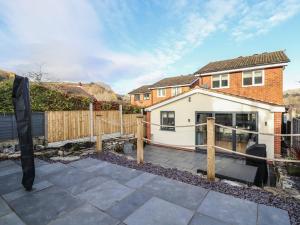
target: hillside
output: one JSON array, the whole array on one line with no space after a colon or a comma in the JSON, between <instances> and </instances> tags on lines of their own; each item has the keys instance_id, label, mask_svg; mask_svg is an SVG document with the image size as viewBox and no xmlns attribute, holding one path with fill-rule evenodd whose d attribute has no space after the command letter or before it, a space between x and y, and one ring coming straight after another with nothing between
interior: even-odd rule
<instances>
[{"instance_id":1,"label":"hillside","mask_svg":"<svg viewBox=\"0 0 300 225\"><path fill-rule=\"evenodd\" d=\"M290 106L290 105L296 108L297 109L297 113L300 114L300 88L298 89L294 89L288 90L284 92L284 103L286 106Z\"/></svg>"},{"instance_id":2,"label":"hillside","mask_svg":"<svg viewBox=\"0 0 300 225\"><path fill-rule=\"evenodd\" d=\"M0 81L6 80L10 78L10 77L14 74L3 70L0 70Z\"/></svg>"}]
</instances>

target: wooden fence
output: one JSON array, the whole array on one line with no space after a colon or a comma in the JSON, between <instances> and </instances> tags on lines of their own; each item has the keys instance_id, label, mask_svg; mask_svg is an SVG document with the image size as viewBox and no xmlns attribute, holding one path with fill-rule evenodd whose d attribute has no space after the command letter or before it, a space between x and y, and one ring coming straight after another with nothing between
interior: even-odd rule
<instances>
[{"instance_id":1,"label":"wooden fence","mask_svg":"<svg viewBox=\"0 0 300 225\"><path fill-rule=\"evenodd\" d=\"M121 120L120 111L93 111L93 115L92 121L90 117L90 111L48 111L45 118L47 122L46 131L46 138L49 143L53 142L76 139L90 137L91 135L91 121L93 122L93 136L98 135L99 127L100 125L102 131L104 134L121 133ZM123 134L135 134L137 127L137 121L136 116L141 114L122 114L123 128ZM97 115L101 115L101 119L99 123Z\"/></svg>"}]
</instances>

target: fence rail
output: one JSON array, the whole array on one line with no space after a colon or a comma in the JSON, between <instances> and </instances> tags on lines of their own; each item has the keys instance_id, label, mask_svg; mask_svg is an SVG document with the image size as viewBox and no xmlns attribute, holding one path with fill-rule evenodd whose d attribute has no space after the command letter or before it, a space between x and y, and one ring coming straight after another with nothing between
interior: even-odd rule
<instances>
[{"instance_id":1,"label":"fence rail","mask_svg":"<svg viewBox=\"0 0 300 225\"><path fill-rule=\"evenodd\" d=\"M99 126L101 126L101 130L104 134L121 133L121 123L123 127L123 134L136 134L136 118L138 114L122 114L122 124L121 121L121 115L119 111L94 111L92 120L90 116L90 111L86 110L87 111L52 111L46 112L47 126L47 139L49 143L53 142L76 139L83 138L91 136L91 120L93 123L93 135L99 135ZM97 115L101 115L101 119L99 123L96 118Z\"/></svg>"}]
</instances>

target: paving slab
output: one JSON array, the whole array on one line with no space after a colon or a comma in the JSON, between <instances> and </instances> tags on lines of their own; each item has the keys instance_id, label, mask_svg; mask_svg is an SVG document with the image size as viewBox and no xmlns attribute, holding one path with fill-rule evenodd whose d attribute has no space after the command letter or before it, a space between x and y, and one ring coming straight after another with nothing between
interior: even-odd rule
<instances>
[{"instance_id":1,"label":"paving slab","mask_svg":"<svg viewBox=\"0 0 300 225\"><path fill-rule=\"evenodd\" d=\"M144 173L132 179L125 184L125 185L130 187L133 188L141 188L142 186L150 181L156 177L157 177L156 175L149 173Z\"/></svg>"},{"instance_id":2,"label":"paving slab","mask_svg":"<svg viewBox=\"0 0 300 225\"><path fill-rule=\"evenodd\" d=\"M215 219L204 215L202 215L198 213L196 213L193 217L190 223L188 224L191 225L231 225L233 224L226 223Z\"/></svg>"},{"instance_id":3,"label":"paving slab","mask_svg":"<svg viewBox=\"0 0 300 225\"><path fill-rule=\"evenodd\" d=\"M0 161L0 168L9 166L14 165L15 165L15 162L11 160L7 160L3 161Z\"/></svg>"},{"instance_id":4,"label":"paving slab","mask_svg":"<svg viewBox=\"0 0 300 225\"><path fill-rule=\"evenodd\" d=\"M86 172L82 170L71 167L69 167L61 171L51 174L47 176L47 180L56 185L65 188L67 188L74 185L79 184L85 181L94 177L95 176L91 173Z\"/></svg>"},{"instance_id":5,"label":"paving slab","mask_svg":"<svg viewBox=\"0 0 300 225\"><path fill-rule=\"evenodd\" d=\"M110 179L106 177L100 176L96 176L98 177L92 178L83 182L81 182L75 185L73 185L68 188L67 187L67 191L74 195L77 195L83 192L85 192L91 189L99 186L108 181L110 181Z\"/></svg>"},{"instance_id":6,"label":"paving slab","mask_svg":"<svg viewBox=\"0 0 300 225\"><path fill-rule=\"evenodd\" d=\"M128 217L124 221L125 224L130 225L142 225L140 224L147 225L187 225L193 215L193 212L185 208L179 206L158 198L153 197Z\"/></svg>"},{"instance_id":7,"label":"paving slab","mask_svg":"<svg viewBox=\"0 0 300 225\"><path fill-rule=\"evenodd\" d=\"M131 194L134 190L119 183L115 181L109 181L95 188L89 190L78 195L76 196L81 199L86 200L89 202L93 205L102 210L105 210L109 208L116 203L116 202L121 200Z\"/></svg>"},{"instance_id":8,"label":"paving slab","mask_svg":"<svg viewBox=\"0 0 300 225\"><path fill-rule=\"evenodd\" d=\"M94 165L101 164L101 161L96 159L90 158L86 158L84 159L78 160L74 162L69 163L68 165L71 166L82 169L90 167Z\"/></svg>"},{"instance_id":9,"label":"paving slab","mask_svg":"<svg viewBox=\"0 0 300 225\"><path fill-rule=\"evenodd\" d=\"M99 160L99 163L86 168L82 168L84 171L89 172L95 172L95 174L97 174L97 170L98 171L102 168L108 165L109 165L109 163L104 161Z\"/></svg>"},{"instance_id":10,"label":"paving slab","mask_svg":"<svg viewBox=\"0 0 300 225\"><path fill-rule=\"evenodd\" d=\"M43 165L37 168L36 169L36 175L41 176L39 177L47 176L47 175L61 171L67 168L68 167L64 164L57 162L59 163L54 163Z\"/></svg>"},{"instance_id":11,"label":"paving slab","mask_svg":"<svg viewBox=\"0 0 300 225\"><path fill-rule=\"evenodd\" d=\"M2 196L8 202L12 201L25 195L27 195L35 192L40 191L51 186L53 186L53 184L45 180L46 181L43 181L36 183L33 184L33 188L31 192L26 191L24 188L21 188L15 191L8 193Z\"/></svg>"},{"instance_id":12,"label":"paving slab","mask_svg":"<svg viewBox=\"0 0 300 225\"><path fill-rule=\"evenodd\" d=\"M22 173L15 173L10 175L2 176L0 178L0 195L1 195L15 191L23 187L21 183L22 179ZM3 169L2 167L1 169Z\"/></svg>"},{"instance_id":13,"label":"paving slab","mask_svg":"<svg viewBox=\"0 0 300 225\"><path fill-rule=\"evenodd\" d=\"M88 204L86 204L81 207L80 207L65 215L51 222L49 225L97 225L95 224L104 225L115 225L119 224L119 221L115 219L103 212Z\"/></svg>"},{"instance_id":14,"label":"paving slab","mask_svg":"<svg viewBox=\"0 0 300 225\"><path fill-rule=\"evenodd\" d=\"M34 158L34 160L35 168L45 165L49 164L49 162L47 162L38 158ZM14 162L19 165L21 166L21 160L15 160Z\"/></svg>"},{"instance_id":15,"label":"paving slab","mask_svg":"<svg viewBox=\"0 0 300 225\"><path fill-rule=\"evenodd\" d=\"M22 168L18 165L16 164L12 164L1 168L0 173L0 177L3 176L9 175L11 174L18 173L22 172Z\"/></svg>"},{"instance_id":16,"label":"paving slab","mask_svg":"<svg viewBox=\"0 0 300 225\"><path fill-rule=\"evenodd\" d=\"M271 225L269 224L276 225L290 225L290 221L289 216L287 211L273 207L268 206L259 204L258 207L258 220L257 225Z\"/></svg>"},{"instance_id":17,"label":"paving slab","mask_svg":"<svg viewBox=\"0 0 300 225\"><path fill-rule=\"evenodd\" d=\"M131 214L138 208L141 206L153 196L144 192L138 191L136 191L134 192L122 200L118 202L113 206L107 210L107 213L120 220L123 220Z\"/></svg>"},{"instance_id":18,"label":"paving slab","mask_svg":"<svg viewBox=\"0 0 300 225\"><path fill-rule=\"evenodd\" d=\"M10 213L11 211L11 210L5 201L0 197L0 217Z\"/></svg>"},{"instance_id":19,"label":"paving slab","mask_svg":"<svg viewBox=\"0 0 300 225\"><path fill-rule=\"evenodd\" d=\"M96 175L100 175L109 177L116 180L121 183L125 183L134 178L138 176L144 172L133 169L113 164L107 164L109 165L100 168L96 171L94 172Z\"/></svg>"},{"instance_id":20,"label":"paving slab","mask_svg":"<svg viewBox=\"0 0 300 225\"><path fill-rule=\"evenodd\" d=\"M257 215L257 204L246 200L235 198L231 196L216 192L210 191L205 198L201 204L197 211L202 214L214 218L218 220L237 225L256 225Z\"/></svg>"},{"instance_id":21,"label":"paving slab","mask_svg":"<svg viewBox=\"0 0 300 225\"><path fill-rule=\"evenodd\" d=\"M73 210L83 204L83 201L75 198L65 191L59 188L54 186L32 194L26 195L11 202L9 204L24 222L29 225L43 225L47 224L51 221L64 214Z\"/></svg>"},{"instance_id":22,"label":"paving slab","mask_svg":"<svg viewBox=\"0 0 300 225\"><path fill-rule=\"evenodd\" d=\"M2 217L0 217L0 224L3 225L24 225L26 224L22 221L21 220L15 213L11 213L9 214L8 214Z\"/></svg>"},{"instance_id":23,"label":"paving slab","mask_svg":"<svg viewBox=\"0 0 300 225\"><path fill-rule=\"evenodd\" d=\"M202 188L177 181L158 176L149 182L144 185L141 189L142 190L153 195L171 202L192 210L196 210L206 195L208 191Z\"/></svg>"}]
</instances>

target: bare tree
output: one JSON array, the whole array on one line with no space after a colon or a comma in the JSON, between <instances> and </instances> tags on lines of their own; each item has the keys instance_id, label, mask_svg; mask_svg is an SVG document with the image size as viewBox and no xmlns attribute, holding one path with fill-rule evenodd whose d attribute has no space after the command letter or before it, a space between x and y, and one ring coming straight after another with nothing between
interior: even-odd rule
<instances>
[{"instance_id":1,"label":"bare tree","mask_svg":"<svg viewBox=\"0 0 300 225\"><path fill-rule=\"evenodd\" d=\"M35 82L40 83L44 81L49 81L49 79L47 77L48 73L47 73L43 71L43 66L46 65L41 63L37 65L38 67L39 68L35 71L32 71L24 73L23 75L27 77L31 80Z\"/></svg>"}]
</instances>

